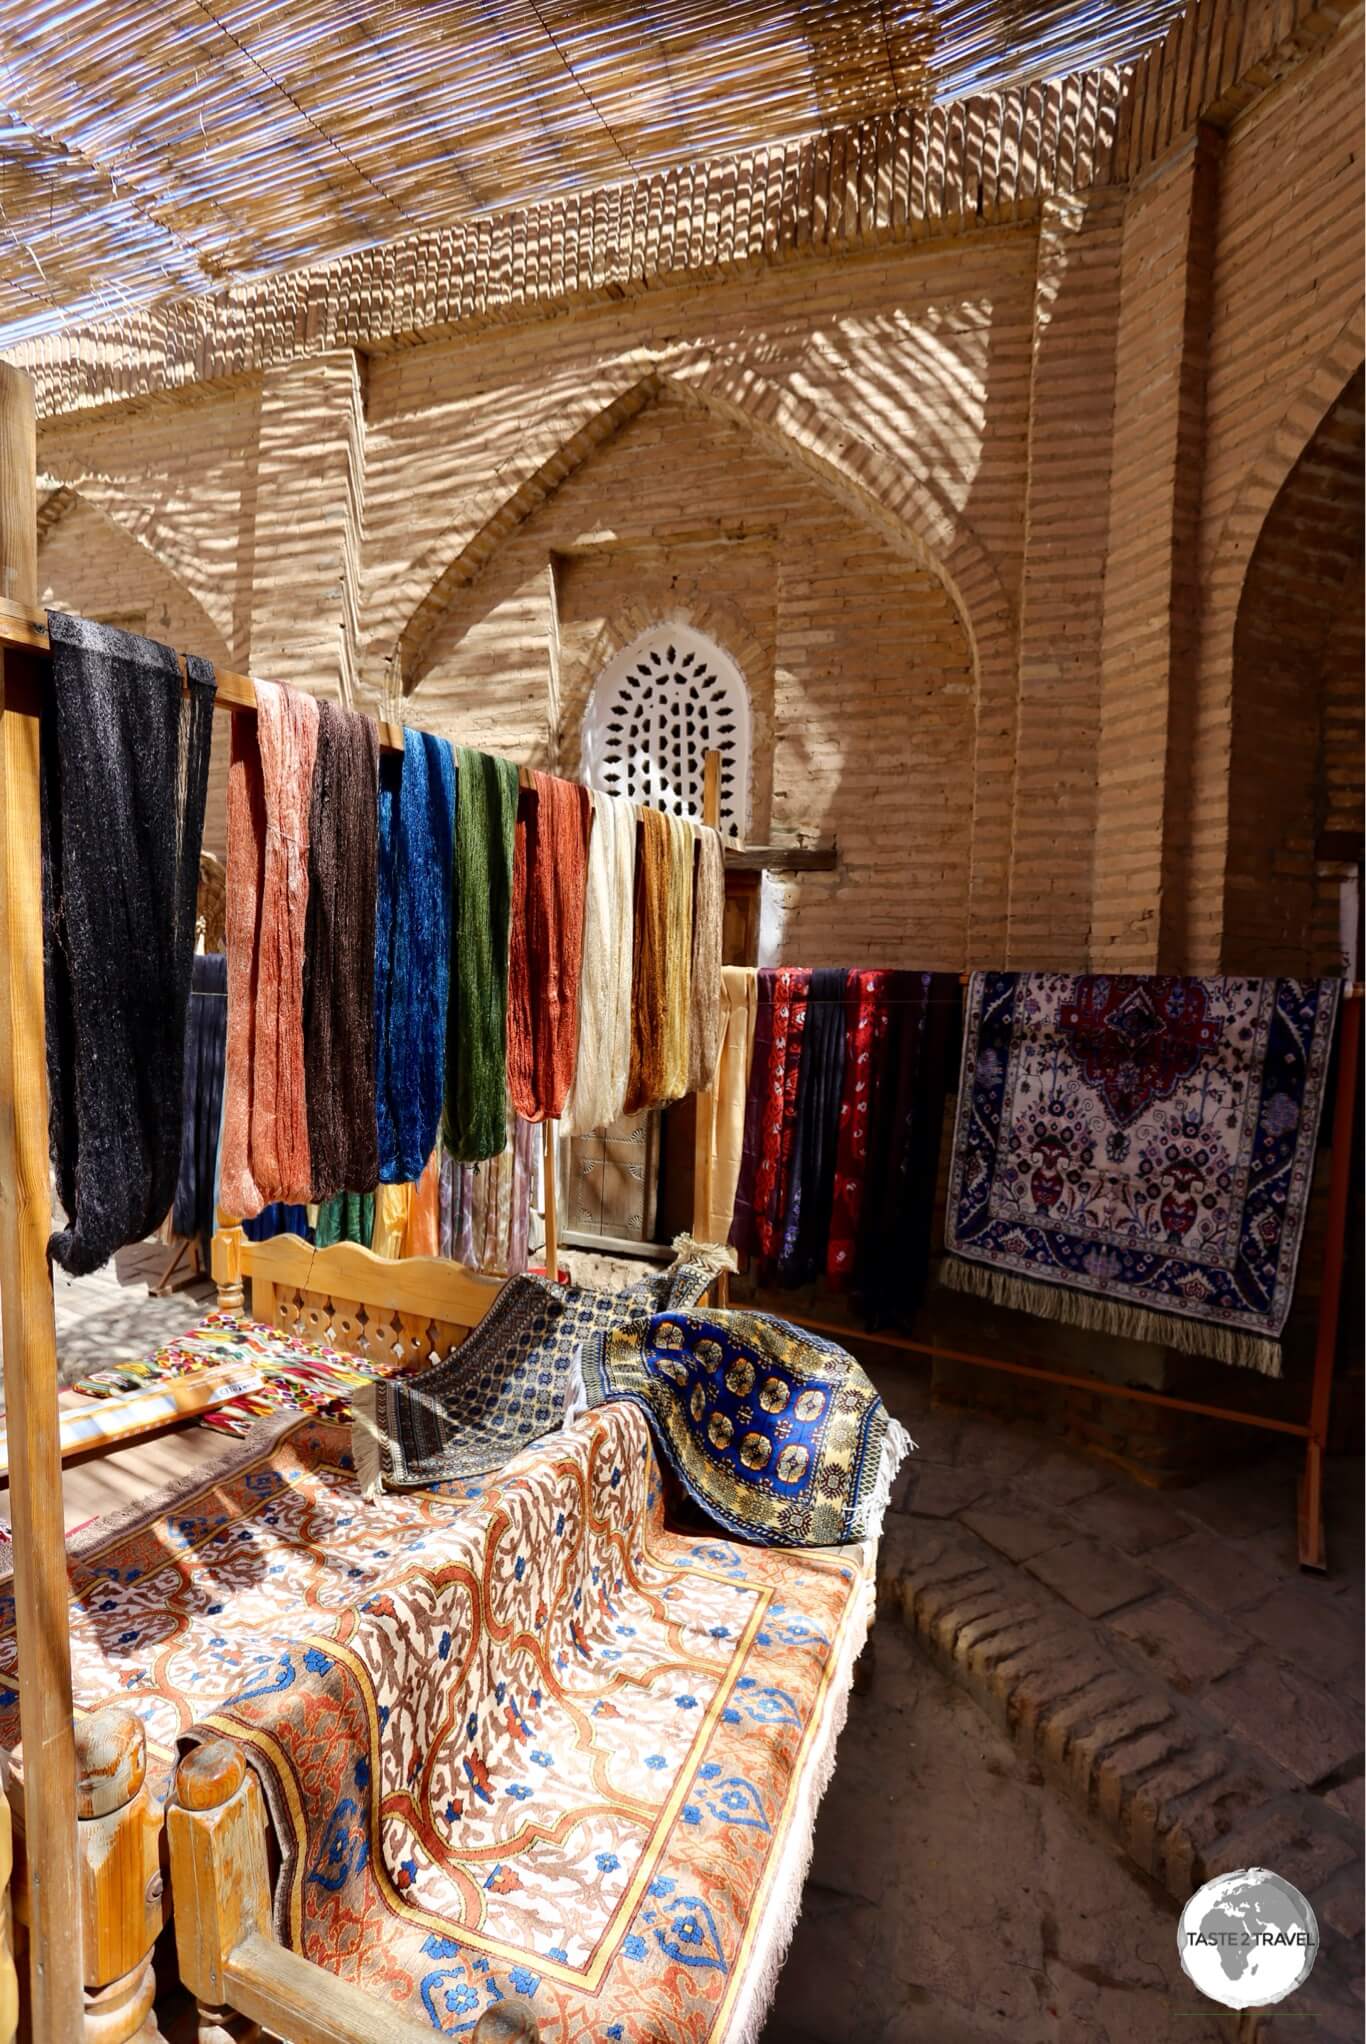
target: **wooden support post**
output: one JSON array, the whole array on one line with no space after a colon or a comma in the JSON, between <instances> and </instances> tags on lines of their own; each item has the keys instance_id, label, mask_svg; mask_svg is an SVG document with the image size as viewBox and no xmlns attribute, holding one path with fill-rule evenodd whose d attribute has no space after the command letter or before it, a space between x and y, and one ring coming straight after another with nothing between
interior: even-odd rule
<instances>
[{"instance_id":1,"label":"wooden support post","mask_svg":"<svg viewBox=\"0 0 1366 2044\"><path fill-rule=\"evenodd\" d=\"M178 1767L174 1796L166 1811L180 1979L199 2004L198 2044L258 2038L259 2027L234 2015L228 2007L224 1961L246 1934L271 1935L264 1807L258 1782L247 1770L238 1749L217 1740L194 1750Z\"/></svg>"},{"instance_id":2,"label":"wooden support post","mask_svg":"<svg viewBox=\"0 0 1366 2044\"><path fill-rule=\"evenodd\" d=\"M712 1232L711 1221L715 1173L717 1099L714 1088L697 1096L695 1104L694 1193L693 1235L700 1241L709 1241ZM720 829L720 780L721 756L718 750L710 748L704 753L702 820L705 826ZM724 1307L729 1303L729 1270L719 1271L711 1288L714 1304Z\"/></svg>"},{"instance_id":3,"label":"wooden support post","mask_svg":"<svg viewBox=\"0 0 1366 2044\"><path fill-rule=\"evenodd\" d=\"M18 1977L14 1959L12 1877L14 1870L12 1818L8 1801L0 1794L0 2044L14 2044L18 2025L19 2009Z\"/></svg>"},{"instance_id":4,"label":"wooden support post","mask_svg":"<svg viewBox=\"0 0 1366 2044\"><path fill-rule=\"evenodd\" d=\"M558 1161L557 1124L548 1118L543 1125L543 1163L545 1240L544 1265L547 1277L554 1283L558 1278L559 1240L557 1218L558 1189L557 1182Z\"/></svg>"},{"instance_id":5,"label":"wooden support post","mask_svg":"<svg viewBox=\"0 0 1366 2044\"><path fill-rule=\"evenodd\" d=\"M266 1814L259 1786L236 1747L219 1739L198 1748L179 1765L174 1797L166 1811L180 1977L200 2005L199 2044L258 2036L257 2024L298 2044L431 2044L431 2032L353 1984L328 1973L276 1943L271 1930L266 1848Z\"/></svg>"},{"instance_id":6,"label":"wooden support post","mask_svg":"<svg viewBox=\"0 0 1366 2044\"><path fill-rule=\"evenodd\" d=\"M146 1784L146 1740L142 1723L127 1711L111 1706L80 1721L76 1728L78 1829L81 1885L82 1967L85 1989L85 2044L152 2044L163 2037L152 2013L155 1991L152 1951L168 1912L160 1863L161 1810L148 1795Z\"/></svg>"},{"instance_id":7,"label":"wooden support post","mask_svg":"<svg viewBox=\"0 0 1366 2044\"><path fill-rule=\"evenodd\" d=\"M76 1823L76 1779L58 1418L56 1341L47 1241L51 1231L44 1024L39 785L40 671L22 651L4 651L0 703L0 1281L7 1422L12 1441L22 1444L10 1476L28 1894L30 2027L40 2044L78 2044L84 2035ZM31 383L19 370L0 362L0 595L31 606L37 602L35 431Z\"/></svg>"},{"instance_id":8,"label":"wooden support post","mask_svg":"<svg viewBox=\"0 0 1366 2044\"><path fill-rule=\"evenodd\" d=\"M218 1225L211 1243L211 1267L217 1290L217 1309L238 1316L245 1312L245 1296L243 1278L242 1248L245 1238L240 1221L219 1210Z\"/></svg>"},{"instance_id":9,"label":"wooden support post","mask_svg":"<svg viewBox=\"0 0 1366 2044\"><path fill-rule=\"evenodd\" d=\"M1330 1178L1314 1369L1304 1467L1298 1497L1298 1555L1301 1568L1323 1571L1328 1567L1323 1522L1323 1463L1327 1445L1344 1263L1356 1103L1362 1036L1362 1000L1354 987L1344 993L1339 1043L1337 1089L1331 1139Z\"/></svg>"}]
</instances>

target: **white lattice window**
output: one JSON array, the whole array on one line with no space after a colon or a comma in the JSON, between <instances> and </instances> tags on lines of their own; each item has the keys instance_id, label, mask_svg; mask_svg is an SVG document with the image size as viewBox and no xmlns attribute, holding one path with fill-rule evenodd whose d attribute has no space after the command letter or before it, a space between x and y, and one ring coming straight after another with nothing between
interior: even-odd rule
<instances>
[{"instance_id":1,"label":"white lattice window","mask_svg":"<svg viewBox=\"0 0 1366 2044\"><path fill-rule=\"evenodd\" d=\"M584 723L583 774L591 786L676 814L701 818L705 753L712 748L720 753L720 818L724 836L741 840L748 825L750 758L750 718L747 689L738 667L715 643L686 625L666 625L643 634L608 664L595 686Z\"/></svg>"}]
</instances>

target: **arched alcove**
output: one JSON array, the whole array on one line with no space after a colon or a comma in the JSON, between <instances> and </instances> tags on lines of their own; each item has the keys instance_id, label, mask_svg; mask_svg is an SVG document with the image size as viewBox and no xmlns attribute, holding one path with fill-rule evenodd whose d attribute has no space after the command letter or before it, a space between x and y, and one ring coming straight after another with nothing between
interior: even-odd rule
<instances>
[{"instance_id":1,"label":"arched alcove","mask_svg":"<svg viewBox=\"0 0 1366 2044\"><path fill-rule=\"evenodd\" d=\"M1341 845L1360 836L1362 821L1363 399L1363 372L1359 369L1332 404L1282 485L1265 519L1244 580L1234 635L1233 710L1223 956L1225 970L1291 974L1340 969L1338 906Z\"/></svg>"}]
</instances>

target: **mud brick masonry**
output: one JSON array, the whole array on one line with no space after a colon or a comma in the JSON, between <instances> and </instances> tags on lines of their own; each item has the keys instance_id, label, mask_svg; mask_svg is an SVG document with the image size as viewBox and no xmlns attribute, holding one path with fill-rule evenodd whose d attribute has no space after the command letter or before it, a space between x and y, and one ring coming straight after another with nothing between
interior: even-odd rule
<instances>
[{"instance_id":1,"label":"mud brick masonry","mask_svg":"<svg viewBox=\"0 0 1366 2044\"><path fill-rule=\"evenodd\" d=\"M1344 5L1201 3L1136 67L878 119L819 138L496 216L14 350L38 382L45 499L40 573L50 601L157 632L227 663L369 705L396 698L416 721L538 761L577 765L580 719L597 671L643 622L687 618L732 653L747 681L757 730L750 834L758 841L838 840L838 868L773 882L771 954L808 962L1319 969L1337 958L1337 869L1322 853L1331 834L1360 829L1361 505L1350 458L1361 437L1361 27Z\"/></svg>"}]
</instances>

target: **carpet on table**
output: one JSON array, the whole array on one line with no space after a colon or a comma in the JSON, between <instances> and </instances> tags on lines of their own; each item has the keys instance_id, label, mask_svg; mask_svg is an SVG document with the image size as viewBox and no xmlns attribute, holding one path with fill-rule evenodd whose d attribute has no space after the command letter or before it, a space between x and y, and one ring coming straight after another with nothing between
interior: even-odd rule
<instances>
[{"instance_id":1,"label":"carpet on table","mask_svg":"<svg viewBox=\"0 0 1366 2044\"><path fill-rule=\"evenodd\" d=\"M395 1538L397 1496L369 1509L349 1493L355 1523L340 1554L314 1552L329 1589L355 1552L356 1529L373 1529L361 1573L336 1601L315 1594L274 1634L233 1643L245 1678L224 1702L216 1673L191 1736L235 1739L264 1782L282 1856L274 1899L278 1934L296 1951L442 2033L467 2034L486 2008L513 1993L531 1999L545 2044L754 2044L800 1902L817 1802L831 1770L855 1658L872 1613L872 1546L796 1553L666 1530L660 1476L644 1415L622 1403L596 1411L512 1463L457 1518ZM411 1493L411 1509L434 1515L450 1508ZM373 1530L384 1527L383 1581Z\"/></svg>"},{"instance_id":2,"label":"carpet on table","mask_svg":"<svg viewBox=\"0 0 1366 2044\"><path fill-rule=\"evenodd\" d=\"M1150 1340L1279 1375L1279 1339L1292 1299L1340 989L1338 981L978 972L971 982L948 1204L946 1282L961 1290L1102 1332Z\"/></svg>"},{"instance_id":3,"label":"carpet on table","mask_svg":"<svg viewBox=\"0 0 1366 2044\"><path fill-rule=\"evenodd\" d=\"M275 1633L305 1612L337 1611L383 1582L398 1558L421 1552L484 1488L477 1483L453 1486L445 1496L412 1493L364 1508L356 1488L347 1426L294 1413L253 1421L245 1439L226 1443L222 1460L161 1494L89 1525L68 1539L73 1697L81 1714L115 1703L142 1719L148 1738L149 1778L158 1796L169 1790L179 1740L195 1720L239 1688L258 1682L276 1666ZM9 1753L19 1744L19 1685L13 1592L0 1573L0 1747Z\"/></svg>"}]
</instances>

